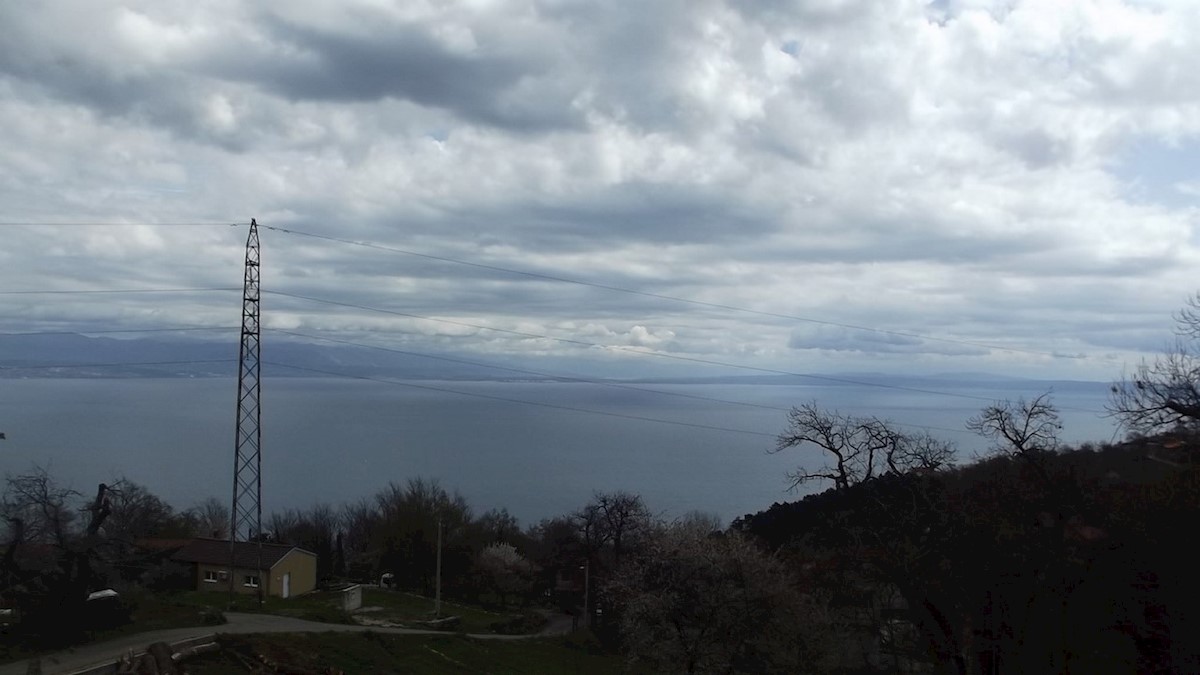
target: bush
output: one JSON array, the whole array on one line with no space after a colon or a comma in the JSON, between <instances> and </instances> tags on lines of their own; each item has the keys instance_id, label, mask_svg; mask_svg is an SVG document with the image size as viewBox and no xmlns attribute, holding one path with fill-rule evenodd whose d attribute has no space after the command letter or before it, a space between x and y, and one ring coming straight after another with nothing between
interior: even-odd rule
<instances>
[{"instance_id":1,"label":"bush","mask_svg":"<svg viewBox=\"0 0 1200 675\"><path fill-rule=\"evenodd\" d=\"M201 623L206 626L217 625L221 625L227 623L225 615L219 610L212 607L205 607L200 610Z\"/></svg>"}]
</instances>

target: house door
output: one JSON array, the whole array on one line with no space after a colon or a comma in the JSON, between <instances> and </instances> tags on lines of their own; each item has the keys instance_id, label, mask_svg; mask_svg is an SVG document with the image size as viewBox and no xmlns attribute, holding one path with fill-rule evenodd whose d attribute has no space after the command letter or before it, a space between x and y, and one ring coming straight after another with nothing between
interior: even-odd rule
<instances>
[{"instance_id":1,"label":"house door","mask_svg":"<svg viewBox=\"0 0 1200 675\"><path fill-rule=\"evenodd\" d=\"M290 597L290 572L283 574L282 583L282 591L281 596L286 599Z\"/></svg>"}]
</instances>

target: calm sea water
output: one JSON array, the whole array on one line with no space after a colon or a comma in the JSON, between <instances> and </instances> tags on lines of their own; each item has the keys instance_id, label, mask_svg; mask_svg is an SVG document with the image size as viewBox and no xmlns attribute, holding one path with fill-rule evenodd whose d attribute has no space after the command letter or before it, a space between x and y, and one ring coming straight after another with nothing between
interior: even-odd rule
<instances>
[{"instance_id":1,"label":"calm sea water","mask_svg":"<svg viewBox=\"0 0 1200 675\"><path fill-rule=\"evenodd\" d=\"M718 513L725 520L799 496L786 491L785 471L806 460L803 452L767 453L786 421L784 411L577 383L493 382L413 382L417 388L360 380L282 378L263 382L263 510L349 501L372 494L387 483L419 476L439 479L445 487L461 492L477 511L503 506L527 524L583 506L596 489L639 492L653 510L671 517L695 509ZM24 472L36 463L49 469L60 481L87 493L99 482L126 475L181 508L210 496L229 501L231 490L235 381L215 379L1 380L0 391L0 472ZM933 433L958 443L966 455L985 449L985 442L958 430L986 401L863 387L759 385L637 385L689 396L725 399L781 408L812 399L847 413L880 415L894 421L948 428ZM1069 441L1108 440L1114 435L1111 421L1085 411L1102 411L1107 389L1104 383L1058 383L1053 400L1063 409L1064 435ZM1038 385L1015 383L980 386L946 383L937 390L989 399L1037 395ZM646 417L756 432L764 436L648 422L631 418ZM606 416L562 409L577 408L612 413ZM517 399L540 405L522 405L499 399Z\"/></svg>"}]
</instances>

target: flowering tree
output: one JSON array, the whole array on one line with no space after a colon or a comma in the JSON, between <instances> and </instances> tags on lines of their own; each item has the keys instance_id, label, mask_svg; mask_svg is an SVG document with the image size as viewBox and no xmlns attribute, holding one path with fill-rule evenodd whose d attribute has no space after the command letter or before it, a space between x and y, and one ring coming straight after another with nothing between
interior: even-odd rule
<instances>
[{"instance_id":1,"label":"flowering tree","mask_svg":"<svg viewBox=\"0 0 1200 675\"><path fill-rule=\"evenodd\" d=\"M781 560L758 549L750 539L737 533L712 533L703 528L677 524L652 538L644 552L630 559L606 587L606 595L618 615L622 643L632 662L648 665L656 672L714 673L745 672L795 672L816 667L819 656L819 612L814 602L797 592L796 581Z\"/></svg>"},{"instance_id":2,"label":"flowering tree","mask_svg":"<svg viewBox=\"0 0 1200 675\"><path fill-rule=\"evenodd\" d=\"M508 599L514 595L519 595L527 591L531 587L533 567L511 544L500 542L488 545L480 553L477 559L477 568L486 586L499 596L502 605L508 604Z\"/></svg>"}]
</instances>

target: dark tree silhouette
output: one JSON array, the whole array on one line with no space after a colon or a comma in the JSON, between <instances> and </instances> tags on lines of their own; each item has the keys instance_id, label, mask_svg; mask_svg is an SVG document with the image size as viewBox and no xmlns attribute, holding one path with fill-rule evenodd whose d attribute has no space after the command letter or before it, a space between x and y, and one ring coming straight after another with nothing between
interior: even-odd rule
<instances>
[{"instance_id":1,"label":"dark tree silhouette","mask_svg":"<svg viewBox=\"0 0 1200 675\"><path fill-rule=\"evenodd\" d=\"M1200 293L1187 300L1185 307L1174 316L1177 338L1165 353L1148 362L1144 362L1112 385L1107 410L1128 431L1147 435L1174 430L1179 427L1190 428L1200 423Z\"/></svg>"},{"instance_id":2,"label":"dark tree silhouette","mask_svg":"<svg viewBox=\"0 0 1200 675\"><path fill-rule=\"evenodd\" d=\"M996 452L1027 458L1037 453L1052 451L1058 448L1060 431L1062 427L1057 409L1051 402L1049 393L1044 393L1031 400L1019 399L1015 402L1005 400L988 406L967 421L966 428L994 441Z\"/></svg>"},{"instance_id":3,"label":"dark tree silhouette","mask_svg":"<svg viewBox=\"0 0 1200 675\"><path fill-rule=\"evenodd\" d=\"M823 452L825 463L816 467L802 466L786 474L793 489L812 481L831 481L836 489L844 489L885 473L902 473L914 469L937 470L948 464L954 457L953 446L926 433L906 434L897 431L890 422L874 417L854 417L823 409L814 401L792 408L788 415L788 428L778 436L774 453L795 447L812 446Z\"/></svg>"}]
</instances>

